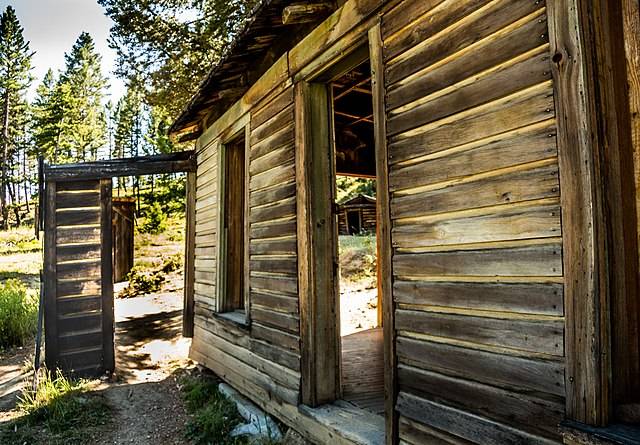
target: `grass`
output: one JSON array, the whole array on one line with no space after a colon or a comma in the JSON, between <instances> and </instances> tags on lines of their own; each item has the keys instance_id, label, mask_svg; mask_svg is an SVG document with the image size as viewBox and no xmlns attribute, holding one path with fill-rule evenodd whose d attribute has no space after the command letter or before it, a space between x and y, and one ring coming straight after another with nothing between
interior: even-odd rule
<instances>
[{"instance_id":1,"label":"grass","mask_svg":"<svg viewBox=\"0 0 640 445\"><path fill-rule=\"evenodd\" d=\"M237 410L236 405L218 390L218 381L214 378L203 376L196 377L188 376L181 379L181 387L187 410L191 415L191 420L187 423L186 437L197 445L206 445L210 444L223 445L279 445L278 441L265 437L258 438L236 437L231 437L230 434L243 420Z\"/></svg>"},{"instance_id":2,"label":"grass","mask_svg":"<svg viewBox=\"0 0 640 445\"><path fill-rule=\"evenodd\" d=\"M93 385L90 381L67 379L59 370L54 374L42 368L36 391L26 388L21 395L17 407L21 415L0 430L0 443L8 445L40 444L55 445L71 445L91 443L96 432L110 421L111 409L102 395L92 391Z\"/></svg>"},{"instance_id":3,"label":"grass","mask_svg":"<svg viewBox=\"0 0 640 445\"><path fill-rule=\"evenodd\" d=\"M367 282L373 286L376 279L377 264L376 241L375 235L362 235L358 236L339 236L339 253L340 271L342 279L352 282Z\"/></svg>"},{"instance_id":4,"label":"grass","mask_svg":"<svg viewBox=\"0 0 640 445\"><path fill-rule=\"evenodd\" d=\"M19 280L11 279L0 284L0 348L5 348L15 346L22 346L35 334L37 323L38 301L36 290L29 289Z\"/></svg>"},{"instance_id":5,"label":"grass","mask_svg":"<svg viewBox=\"0 0 640 445\"><path fill-rule=\"evenodd\" d=\"M36 252L40 251L42 246L41 241L35 238L33 227L20 227L0 232L0 255L8 255L18 253Z\"/></svg>"}]
</instances>

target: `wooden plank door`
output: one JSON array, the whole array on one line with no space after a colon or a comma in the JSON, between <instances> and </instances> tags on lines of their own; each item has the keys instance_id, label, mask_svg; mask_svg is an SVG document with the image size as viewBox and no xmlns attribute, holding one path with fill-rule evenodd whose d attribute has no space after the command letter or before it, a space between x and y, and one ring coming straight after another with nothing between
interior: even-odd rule
<instances>
[{"instance_id":1,"label":"wooden plank door","mask_svg":"<svg viewBox=\"0 0 640 445\"><path fill-rule=\"evenodd\" d=\"M59 368L65 372L86 376L93 376L114 370L114 332L112 262L111 179L77 181L48 181L45 190L45 236L44 259L45 313L45 342L46 363L49 369Z\"/></svg>"}]
</instances>

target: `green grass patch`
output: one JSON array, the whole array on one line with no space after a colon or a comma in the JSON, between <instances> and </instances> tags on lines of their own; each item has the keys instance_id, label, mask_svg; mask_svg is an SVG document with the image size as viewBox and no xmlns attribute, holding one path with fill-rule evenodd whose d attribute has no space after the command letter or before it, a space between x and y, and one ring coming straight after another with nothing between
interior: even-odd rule
<instances>
[{"instance_id":1,"label":"green grass patch","mask_svg":"<svg viewBox=\"0 0 640 445\"><path fill-rule=\"evenodd\" d=\"M19 399L18 408L21 415L0 430L0 443L10 445L36 444L71 445L90 443L96 432L110 421L111 409L104 397L100 394L92 392L92 385L90 381L68 379L58 370L54 374L42 368L36 390L25 389Z\"/></svg>"},{"instance_id":2,"label":"green grass patch","mask_svg":"<svg viewBox=\"0 0 640 445\"><path fill-rule=\"evenodd\" d=\"M218 380L200 375L199 377L183 377L181 381L181 387L187 410L191 415L191 419L188 423L186 429L186 437L197 445L207 445L211 444L222 445L278 445L280 442L267 438L230 437L230 433L244 421L237 410L236 405L218 390Z\"/></svg>"},{"instance_id":3,"label":"green grass patch","mask_svg":"<svg viewBox=\"0 0 640 445\"><path fill-rule=\"evenodd\" d=\"M181 254L177 254L162 259L162 263L158 266L156 262L150 262L152 268L148 268L139 263L135 265L126 277L129 282L128 286L119 293L119 298L130 298L155 292L161 290L162 286L166 279L166 275L181 268L183 259Z\"/></svg>"},{"instance_id":4,"label":"green grass patch","mask_svg":"<svg viewBox=\"0 0 640 445\"><path fill-rule=\"evenodd\" d=\"M22 346L36 333L38 304L37 292L32 289L28 289L23 282L14 279L10 279L0 284L0 348L5 348L13 346Z\"/></svg>"}]
</instances>

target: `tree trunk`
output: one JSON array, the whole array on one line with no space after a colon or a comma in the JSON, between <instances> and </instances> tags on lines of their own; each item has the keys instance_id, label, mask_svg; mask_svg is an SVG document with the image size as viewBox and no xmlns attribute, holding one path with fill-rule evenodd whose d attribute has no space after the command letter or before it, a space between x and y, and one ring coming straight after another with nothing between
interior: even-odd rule
<instances>
[{"instance_id":1,"label":"tree trunk","mask_svg":"<svg viewBox=\"0 0 640 445\"><path fill-rule=\"evenodd\" d=\"M0 211L2 215L2 220L1 227L4 231L8 229L8 220L7 193L7 163L9 146L9 93L7 89L4 95L3 124L3 135L2 158L2 165L0 181Z\"/></svg>"},{"instance_id":2,"label":"tree trunk","mask_svg":"<svg viewBox=\"0 0 640 445\"><path fill-rule=\"evenodd\" d=\"M16 227L20 226L21 222L20 212L20 208L19 203L16 197L15 183L10 183L7 188L12 202L12 207L16 221Z\"/></svg>"},{"instance_id":3,"label":"tree trunk","mask_svg":"<svg viewBox=\"0 0 640 445\"><path fill-rule=\"evenodd\" d=\"M25 148L23 155L23 176L24 194L27 214L31 213L30 212L29 195L29 181L27 169L27 153Z\"/></svg>"}]
</instances>

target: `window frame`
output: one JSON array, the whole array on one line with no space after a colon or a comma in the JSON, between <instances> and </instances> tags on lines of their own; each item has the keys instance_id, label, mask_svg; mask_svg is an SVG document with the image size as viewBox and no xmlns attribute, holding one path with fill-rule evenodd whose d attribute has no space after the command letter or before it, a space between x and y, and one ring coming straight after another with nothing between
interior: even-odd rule
<instances>
[{"instance_id":1,"label":"window frame","mask_svg":"<svg viewBox=\"0 0 640 445\"><path fill-rule=\"evenodd\" d=\"M218 316L240 325L250 325L249 272L249 197L250 127L244 119L238 122L238 129L229 129L230 136L222 138L218 146L217 161L217 231L216 235L217 241L216 246L216 296L215 311ZM244 276L242 293L243 309L228 309L226 302L228 297L226 292L227 282L227 240L224 229L225 216L225 198L227 183L225 174L227 149L230 145L237 144L240 138L244 138L244 188L243 195L244 209L243 220L244 224L243 237L243 272Z\"/></svg>"}]
</instances>

